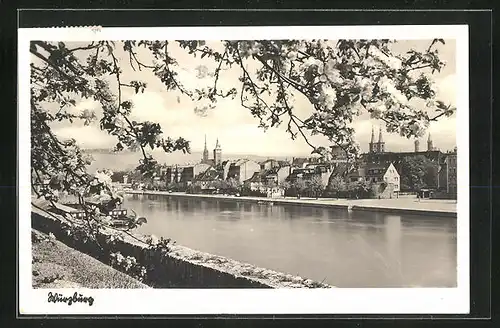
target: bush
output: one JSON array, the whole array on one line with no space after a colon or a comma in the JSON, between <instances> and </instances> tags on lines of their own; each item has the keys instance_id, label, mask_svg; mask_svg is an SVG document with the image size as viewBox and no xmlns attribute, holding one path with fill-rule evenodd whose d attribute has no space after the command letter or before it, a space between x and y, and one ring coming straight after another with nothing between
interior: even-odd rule
<instances>
[{"instance_id":1,"label":"bush","mask_svg":"<svg viewBox=\"0 0 500 328\"><path fill-rule=\"evenodd\" d=\"M186 193L187 192L189 194L198 194L202 193L202 189L201 185L197 184L198 183L194 183L187 187Z\"/></svg>"},{"instance_id":2,"label":"bush","mask_svg":"<svg viewBox=\"0 0 500 328\"><path fill-rule=\"evenodd\" d=\"M262 192L258 190L252 190L248 187L242 187L240 190L240 195L242 196L261 197L267 197L267 193Z\"/></svg>"}]
</instances>

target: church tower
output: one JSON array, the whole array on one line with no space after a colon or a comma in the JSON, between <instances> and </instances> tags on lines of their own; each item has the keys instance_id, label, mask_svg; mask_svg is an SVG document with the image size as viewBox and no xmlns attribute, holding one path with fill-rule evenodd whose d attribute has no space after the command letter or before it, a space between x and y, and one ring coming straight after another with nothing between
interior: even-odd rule
<instances>
[{"instance_id":1,"label":"church tower","mask_svg":"<svg viewBox=\"0 0 500 328\"><path fill-rule=\"evenodd\" d=\"M372 153L377 152L375 141L375 138L373 126L372 125L371 142L369 144L369 152Z\"/></svg>"},{"instance_id":2,"label":"church tower","mask_svg":"<svg viewBox=\"0 0 500 328\"><path fill-rule=\"evenodd\" d=\"M432 151L433 149L433 143L431 138L431 134L429 132L427 143L427 149L428 151Z\"/></svg>"},{"instance_id":3,"label":"church tower","mask_svg":"<svg viewBox=\"0 0 500 328\"><path fill-rule=\"evenodd\" d=\"M214 165L219 165L222 161L222 152L221 147L219 143L218 139L217 137L216 145L213 151L214 157Z\"/></svg>"},{"instance_id":4,"label":"church tower","mask_svg":"<svg viewBox=\"0 0 500 328\"><path fill-rule=\"evenodd\" d=\"M420 143L418 139L417 138L414 142L414 150L416 153L420 151L420 147L419 149Z\"/></svg>"},{"instance_id":5,"label":"church tower","mask_svg":"<svg viewBox=\"0 0 500 328\"><path fill-rule=\"evenodd\" d=\"M206 134L205 136L205 142L203 154L202 161L202 163L207 164L209 163L209 152L207 147Z\"/></svg>"},{"instance_id":6,"label":"church tower","mask_svg":"<svg viewBox=\"0 0 500 328\"><path fill-rule=\"evenodd\" d=\"M379 135L378 148L378 152L380 153L384 153L385 151L385 142L383 141L382 134L382 130L380 126L379 131Z\"/></svg>"}]
</instances>

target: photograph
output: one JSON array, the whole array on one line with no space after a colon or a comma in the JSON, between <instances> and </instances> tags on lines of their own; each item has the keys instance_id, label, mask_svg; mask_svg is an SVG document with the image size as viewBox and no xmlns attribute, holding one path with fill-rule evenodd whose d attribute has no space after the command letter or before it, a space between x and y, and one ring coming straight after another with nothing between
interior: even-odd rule
<instances>
[{"instance_id":1,"label":"photograph","mask_svg":"<svg viewBox=\"0 0 500 328\"><path fill-rule=\"evenodd\" d=\"M401 311L426 309L453 312L468 308L468 131L467 26L387 26L321 27L59 28L49 35L42 29L19 29L19 116L25 129L19 145L26 160L20 172L25 187L19 201L30 220L19 216L20 304L26 313L107 313L126 298L136 312L171 313L261 313L268 310L283 313L323 313L367 311L363 304L385 294L370 311L400 302ZM166 308L151 305L156 297L174 297ZM186 308L194 295L211 301L207 304Z\"/></svg>"}]
</instances>

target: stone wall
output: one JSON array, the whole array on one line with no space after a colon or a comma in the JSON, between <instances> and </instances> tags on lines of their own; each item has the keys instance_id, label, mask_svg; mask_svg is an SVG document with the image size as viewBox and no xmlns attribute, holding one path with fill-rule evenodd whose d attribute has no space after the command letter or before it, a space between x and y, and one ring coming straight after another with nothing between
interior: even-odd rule
<instances>
[{"instance_id":1,"label":"stone wall","mask_svg":"<svg viewBox=\"0 0 500 328\"><path fill-rule=\"evenodd\" d=\"M295 276L257 267L215 255L197 251L181 246L173 245L170 253L166 254L150 249L148 245L140 240L144 236L133 236L122 234L124 240L117 240L113 247L124 256L132 256L150 272L145 283L156 288L280 288L284 287L291 288L329 288L333 286ZM107 237L117 231L104 231L97 237L101 247L91 242L76 242L67 234L62 225L65 219L59 215L52 214L38 208L32 207L32 228L47 233L53 233L56 238L71 247L88 254L107 264L109 260L109 252L104 251L100 248L105 246Z\"/></svg>"}]
</instances>

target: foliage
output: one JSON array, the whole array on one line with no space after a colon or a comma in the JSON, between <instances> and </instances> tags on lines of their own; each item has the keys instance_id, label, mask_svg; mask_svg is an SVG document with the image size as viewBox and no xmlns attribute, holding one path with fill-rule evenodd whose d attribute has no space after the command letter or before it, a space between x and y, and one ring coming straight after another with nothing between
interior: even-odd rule
<instances>
[{"instance_id":1,"label":"foliage","mask_svg":"<svg viewBox=\"0 0 500 328\"><path fill-rule=\"evenodd\" d=\"M124 176L129 176L129 172L127 171L120 171L116 172L112 172L114 173L111 175L111 180L112 182L116 182L123 183L124 179L123 181Z\"/></svg>"},{"instance_id":2,"label":"foliage","mask_svg":"<svg viewBox=\"0 0 500 328\"><path fill-rule=\"evenodd\" d=\"M267 197L267 193L263 192L259 190L253 190L248 186L243 186L240 191L240 195L242 196L259 197Z\"/></svg>"},{"instance_id":3,"label":"foliage","mask_svg":"<svg viewBox=\"0 0 500 328\"><path fill-rule=\"evenodd\" d=\"M437 173L439 168L439 164L432 161L423 155L417 155L419 156L406 157L402 160L400 166L401 174L401 190L418 190L424 188L435 188L437 185Z\"/></svg>"},{"instance_id":4,"label":"foliage","mask_svg":"<svg viewBox=\"0 0 500 328\"><path fill-rule=\"evenodd\" d=\"M192 194L200 194L202 191L202 183L199 181L194 181L194 182L190 184L187 188L186 192Z\"/></svg>"},{"instance_id":5,"label":"foliage","mask_svg":"<svg viewBox=\"0 0 500 328\"><path fill-rule=\"evenodd\" d=\"M187 192L195 194L196 193L201 193L203 189L212 190L217 190L222 193L231 193L233 194L240 193L244 185L238 180L234 178L230 178L226 180L219 179L215 179L210 181L200 182L202 181L195 181L187 188Z\"/></svg>"},{"instance_id":6,"label":"foliage","mask_svg":"<svg viewBox=\"0 0 500 328\"><path fill-rule=\"evenodd\" d=\"M278 183L278 187L281 188L286 191L287 190L291 188L291 183L288 181L285 180Z\"/></svg>"},{"instance_id":7,"label":"foliage","mask_svg":"<svg viewBox=\"0 0 500 328\"><path fill-rule=\"evenodd\" d=\"M125 273L126 273L140 281L144 281L147 272L145 267L137 263L136 258L129 256L125 257L119 252L110 254L110 265L116 268Z\"/></svg>"},{"instance_id":8,"label":"foliage","mask_svg":"<svg viewBox=\"0 0 500 328\"><path fill-rule=\"evenodd\" d=\"M146 241L148 244L150 249L154 251L159 251L163 253L169 253L171 250L173 245L175 245L175 241L174 241L169 238L160 237L160 239L153 235L151 235Z\"/></svg>"},{"instance_id":9,"label":"foliage","mask_svg":"<svg viewBox=\"0 0 500 328\"><path fill-rule=\"evenodd\" d=\"M228 178L230 179L226 180L224 185L222 189L224 189L224 190L232 193L236 193L241 190L241 189L243 185L238 179L232 178Z\"/></svg>"},{"instance_id":10,"label":"foliage","mask_svg":"<svg viewBox=\"0 0 500 328\"><path fill-rule=\"evenodd\" d=\"M321 195L325 188L325 183L324 185L323 181L320 176L316 175L314 175L311 179L307 179L305 185L306 183L305 189L308 194L317 198L318 198L318 195Z\"/></svg>"},{"instance_id":11,"label":"foliage","mask_svg":"<svg viewBox=\"0 0 500 328\"><path fill-rule=\"evenodd\" d=\"M307 187L306 180L301 178L297 178L290 181L288 181L289 187L289 188L285 190L285 195L290 196L295 196L299 198L305 193L307 192Z\"/></svg>"},{"instance_id":12,"label":"foliage","mask_svg":"<svg viewBox=\"0 0 500 328\"><path fill-rule=\"evenodd\" d=\"M337 175L335 175L330 177L329 182L327 188L330 191L339 191L341 192L346 190L347 188L347 183L345 182L345 178L342 178L344 177Z\"/></svg>"},{"instance_id":13,"label":"foliage","mask_svg":"<svg viewBox=\"0 0 500 328\"><path fill-rule=\"evenodd\" d=\"M360 181L352 182L347 184L347 189L346 191L349 198L361 198L359 199L368 198L373 198L375 195L375 191L374 191L372 183L362 180L364 181Z\"/></svg>"},{"instance_id":14,"label":"foliage","mask_svg":"<svg viewBox=\"0 0 500 328\"><path fill-rule=\"evenodd\" d=\"M123 65L129 65L134 69L148 71L159 79L168 91L184 94L197 104L197 111L202 112L213 109L218 99L239 95L241 106L250 111L264 129L284 124L293 139L300 135L312 148L313 152L323 154L327 152L326 148L314 146L307 138L307 133L324 135L333 143L343 148L351 158L357 153L357 146L353 139L352 120L364 111L385 122L387 130L408 137L421 136L430 121L453 114L456 109L437 99L430 75L445 65L439 58L436 45L445 41L435 38L425 52L409 51L403 55L394 55L390 49L391 40L288 40L222 41L222 50L218 50L202 41L191 40L177 41L95 41L71 48L64 42L31 41L30 48L32 57L30 81L31 87L31 169L33 193L52 201L58 201L60 191L76 196L85 210L88 226L98 230L104 225L98 207L87 204L86 197L96 194L103 208L109 208L121 202L120 197L103 176L89 174L86 168L91 159L82 152L74 140L60 140L51 129L55 123L70 123L80 121L87 126L99 117L91 109L75 110L82 100L93 100L99 103L100 129L117 138L116 151L129 149L141 151L142 157L137 168L142 177L154 177L158 164L151 154L153 150L190 152L189 142L183 138L166 136L159 123L148 121L137 121L130 117L134 103L125 97L125 88L141 94L148 86L144 81L128 80L123 74ZM174 43L192 57L198 56L215 61L217 67L212 74L202 67L197 71L201 78L208 76L213 79L213 85L209 88L188 90L179 79L177 59L172 56L169 47ZM231 90L221 90L218 83L220 73L230 67L237 67L240 72L239 80ZM310 116L303 118L299 116L293 104L297 97L306 98L310 104ZM425 109L412 103L411 99L419 99L427 103ZM148 53L152 60L145 61L138 56L139 51ZM117 54L121 51L127 55L129 61L121 61ZM306 187L300 181L295 187L301 194Z\"/></svg>"},{"instance_id":15,"label":"foliage","mask_svg":"<svg viewBox=\"0 0 500 328\"><path fill-rule=\"evenodd\" d=\"M166 189L170 191L179 192L181 192L186 191L187 187L185 183L173 181L167 184L166 185Z\"/></svg>"}]
</instances>

